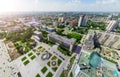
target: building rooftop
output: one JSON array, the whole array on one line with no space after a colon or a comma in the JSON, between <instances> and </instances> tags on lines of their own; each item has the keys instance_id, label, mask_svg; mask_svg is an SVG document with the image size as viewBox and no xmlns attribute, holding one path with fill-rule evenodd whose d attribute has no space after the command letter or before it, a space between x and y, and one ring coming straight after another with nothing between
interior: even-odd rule
<instances>
[{"instance_id":1,"label":"building rooftop","mask_svg":"<svg viewBox=\"0 0 120 77\"><path fill-rule=\"evenodd\" d=\"M76 40L76 39L73 38L69 39L65 37L58 35L54 33L52 33L47 36L53 37L65 43L71 45L69 44L74 44Z\"/></svg>"},{"instance_id":2,"label":"building rooftop","mask_svg":"<svg viewBox=\"0 0 120 77\"><path fill-rule=\"evenodd\" d=\"M102 58L101 61L102 59L101 65L100 66L102 67L97 68L97 69L90 66L90 69L86 67L89 67L90 55L89 53L85 53L83 51L79 59L78 63L80 67L82 70L81 70L86 76L91 77L100 77L97 75L101 75L100 74L104 76L105 77L117 77L116 74L117 73L120 77L120 74L117 70L116 64L110 62Z\"/></svg>"}]
</instances>

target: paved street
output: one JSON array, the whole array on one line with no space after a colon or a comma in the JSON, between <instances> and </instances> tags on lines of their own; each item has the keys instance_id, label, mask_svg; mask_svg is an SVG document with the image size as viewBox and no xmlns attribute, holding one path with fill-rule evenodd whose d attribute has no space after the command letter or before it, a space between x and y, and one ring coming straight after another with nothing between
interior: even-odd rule
<instances>
[{"instance_id":1,"label":"paved street","mask_svg":"<svg viewBox=\"0 0 120 77\"><path fill-rule=\"evenodd\" d=\"M0 41L0 77L17 77L15 72L16 70L14 67L14 65L10 63L11 60L6 47L4 43L4 41L3 43L1 39Z\"/></svg>"}]
</instances>

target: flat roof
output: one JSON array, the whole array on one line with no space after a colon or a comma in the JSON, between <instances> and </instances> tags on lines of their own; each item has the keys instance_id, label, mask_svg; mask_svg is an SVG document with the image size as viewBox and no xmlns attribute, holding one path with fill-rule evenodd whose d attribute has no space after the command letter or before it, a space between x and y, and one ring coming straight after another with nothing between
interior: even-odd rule
<instances>
[{"instance_id":1,"label":"flat roof","mask_svg":"<svg viewBox=\"0 0 120 77\"><path fill-rule=\"evenodd\" d=\"M65 37L58 35L54 33L50 33L48 36L52 37L61 41L65 43L71 45L69 44L74 44L76 40L76 39L73 38L69 39Z\"/></svg>"}]
</instances>

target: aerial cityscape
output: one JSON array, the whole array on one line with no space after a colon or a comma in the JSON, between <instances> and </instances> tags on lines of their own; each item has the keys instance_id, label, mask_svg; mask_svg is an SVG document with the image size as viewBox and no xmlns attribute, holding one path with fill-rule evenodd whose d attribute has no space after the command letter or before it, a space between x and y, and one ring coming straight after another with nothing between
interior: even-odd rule
<instances>
[{"instance_id":1,"label":"aerial cityscape","mask_svg":"<svg viewBox=\"0 0 120 77\"><path fill-rule=\"evenodd\" d=\"M120 77L120 6L120 0L1 0L0 3L0 77Z\"/></svg>"}]
</instances>

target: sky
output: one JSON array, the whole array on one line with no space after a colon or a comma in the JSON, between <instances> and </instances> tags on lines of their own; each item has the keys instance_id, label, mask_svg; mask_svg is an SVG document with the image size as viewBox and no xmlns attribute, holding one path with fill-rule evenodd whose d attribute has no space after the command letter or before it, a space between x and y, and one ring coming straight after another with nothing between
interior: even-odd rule
<instances>
[{"instance_id":1,"label":"sky","mask_svg":"<svg viewBox=\"0 0 120 77\"><path fill-rule=\"evenodd\" d=\"M0 0L0 12L7 12L22 11L73 11L88 12L100 12L98 11L105 12L120 12L120 0Z\"/></svg>"}]
</instances>

